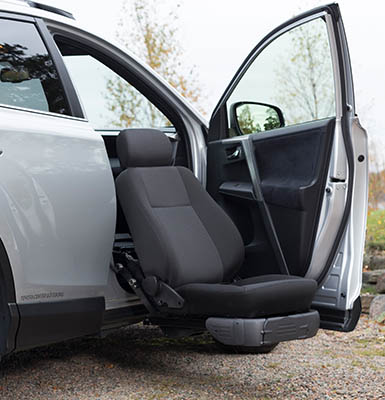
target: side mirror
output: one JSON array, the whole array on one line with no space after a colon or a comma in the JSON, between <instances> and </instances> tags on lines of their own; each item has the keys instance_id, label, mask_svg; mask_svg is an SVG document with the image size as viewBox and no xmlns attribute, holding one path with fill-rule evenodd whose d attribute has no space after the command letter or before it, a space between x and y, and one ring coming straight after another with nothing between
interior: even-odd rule
<instances>
[{"instance_id":1,"label":"side mirror","mask_svg":"<svg viewBox=\"0 0 385 400\"><path fill-rule=\"evenodd\" d=\"M255 102L236 102L230 106L230 124L232 129L239 135L249 134L271 130L285 126L283 114L281 110L276 106L268 104Z\"/></svg>"},{"instance_id":2,"label":"side mirror","mask_svg":"<svg viewBox=\"0 0 385 400\"><path fill-rule=\"evenodd\" d=\"M31 79L28 71L27 71L23 69L16 70L18 69L12 69L8 67L6 67L1 69L0 74L0 81L2 82L15 83L19 83Z\"/></svg>"}]
</instances>

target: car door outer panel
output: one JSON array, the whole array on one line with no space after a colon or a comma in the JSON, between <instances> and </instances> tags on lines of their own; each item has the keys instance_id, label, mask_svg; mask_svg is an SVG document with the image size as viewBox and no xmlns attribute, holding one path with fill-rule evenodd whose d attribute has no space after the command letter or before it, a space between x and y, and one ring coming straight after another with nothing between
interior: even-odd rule
<instances>
[{"instance_id":1,"label":"car door outer panel","mask_svg":"<svg viewBox=\"0 0 385 400\"><path fill-rule=\"evenodd\" d=\"M114 235L116 201L112 174L102 138L93 131L87 122L37 113L1 108L0 144L2 152L0 174L1 200L2 208L0 234L10 259L14 277L17 302L60 300L99 296L107 281L107 275Z\"/></svg>"},{"instance_id":2,"label":"car door outer panel","mask_svg":"<svg viewBox=\"0 0 385 400\"><path fill-rule=\"evenodd\" d=\"M10 262L15 288L15 298L21 314L30 314L29 308L47 316L58 316L47 320L53 322L63 321L55 308L45 309L43 304L62 303L78 299L86 321L88 316L93 319L91 311L96 307L101 320L104 308L98 299L103 296L107 283L110 259L114 237L116 206L115 190L111 170L102 137L94 132L86 121L43 113L0 107L1 124L0 131L0 142L1 146L0 169L0 235ZM96 299L94 304L83 304L83 299ZM72 304L68 304L67 314L76 307ZM73 331L84 329L73 324Z\"/></svg>"}]
</instances>

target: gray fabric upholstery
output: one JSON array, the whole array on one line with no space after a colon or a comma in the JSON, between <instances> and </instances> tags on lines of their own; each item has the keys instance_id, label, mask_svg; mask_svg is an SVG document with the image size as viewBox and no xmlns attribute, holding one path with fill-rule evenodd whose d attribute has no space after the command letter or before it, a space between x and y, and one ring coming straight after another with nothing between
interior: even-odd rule
<instances>
[{"instance_id":1,"label":"gray fabric upholstery","mask_svg":"<svg viewBox=\"0 0 385 400\"><path fill-rule=\"evenodd\" d=\"M186 315L249 318L255 318L266 316L280 315L303 312L309 310L317 287L316 281L299 277L280 275L266 275L241 280L231 284L210 284L194 283L181 286L176 290L185 300L185 306L179 313Z\"/></svg>"},{"instance_id":2,"label":"gray fabric upholstery","mask_svg":"<svg viewBox=\"0 0 385 400\"><path fill-rule=\"evenodd\" d=\"M194 282L203 282L210 283L221 282L236 273L243 261L244 246L238 230L230 219L206 192L188 169L181 167L161 167L157 168L129 168L122 172L116 180L117 192L132 234L138 256L145 275L155 275L173 287Z\"/></svg>"},{"instance_id":3,"label":"gray fabric upholstery","mask_svg":"<svg viewBox=\"0 0 385 400\"><path fill-rule=\"evenodd\" d=\"M164 135L161 131L154 129L128 129L121 131L116 140L117 152L120 163L123 169L130 167L169 166L172 161L172 146L166 135Z\"/></svg>"}]
</instances>

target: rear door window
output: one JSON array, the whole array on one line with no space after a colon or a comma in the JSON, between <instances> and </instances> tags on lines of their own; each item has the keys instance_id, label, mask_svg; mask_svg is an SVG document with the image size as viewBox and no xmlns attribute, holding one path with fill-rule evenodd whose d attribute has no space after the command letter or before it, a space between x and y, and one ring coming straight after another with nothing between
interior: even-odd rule
<instances>
[{"instance_id":1,"label":"rear door window","mask_svg":"<svg viewBox=\"0 0 385 400\"><path fill-rule=\"evenodd\" d=\"M5 105L61 114L71 115L70 111L58 73L51 57L35 25L29 22L0 19L0 104Z\"/></svg>"}]
</instances>

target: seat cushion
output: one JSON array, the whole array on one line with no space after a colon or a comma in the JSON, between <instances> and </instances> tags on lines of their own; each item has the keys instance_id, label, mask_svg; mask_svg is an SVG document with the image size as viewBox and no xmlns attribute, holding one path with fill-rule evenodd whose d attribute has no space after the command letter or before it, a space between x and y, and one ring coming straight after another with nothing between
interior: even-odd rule
<instances>
[{"instance_id":1,"label":"seat cushion","mask_svg":"<svg viewBox=\"0 0 385 400\"><path fill-rule=\"evenodd\" d=\"M212 284L194 283L181 286L176 291L186 300L182 313L187 315L212 316L246 318L251 318L298 313L309 310L318 285L314 280L291 276L279 275L266 275L241 280L230 284Z\"/></svg>"}]
</instances>

